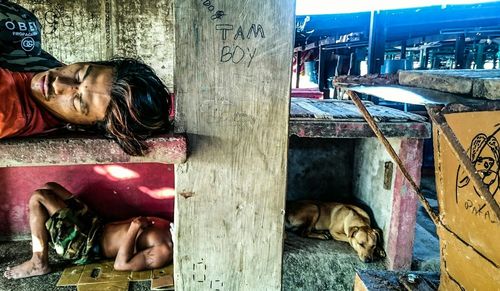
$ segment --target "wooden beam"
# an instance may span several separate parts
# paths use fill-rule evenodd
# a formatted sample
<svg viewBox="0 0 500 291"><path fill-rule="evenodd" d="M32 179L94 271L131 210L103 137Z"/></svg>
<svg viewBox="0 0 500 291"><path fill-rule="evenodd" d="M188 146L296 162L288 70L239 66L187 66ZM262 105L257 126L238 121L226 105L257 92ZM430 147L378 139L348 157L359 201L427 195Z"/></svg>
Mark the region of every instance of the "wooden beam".
<svg viewBox="0 0 500 291"><path fill-rule="evenodd" d="M237 0L203 1L175 1L176 37L176 81L177 113L176 120L177 130L187 132L190 146L190 158L185 164L176 166L175 244L174 251L176 290L280 290L285 197L292 52L293 46L295 1L285 0L268 1L264 0L249 1Z"/></svg>

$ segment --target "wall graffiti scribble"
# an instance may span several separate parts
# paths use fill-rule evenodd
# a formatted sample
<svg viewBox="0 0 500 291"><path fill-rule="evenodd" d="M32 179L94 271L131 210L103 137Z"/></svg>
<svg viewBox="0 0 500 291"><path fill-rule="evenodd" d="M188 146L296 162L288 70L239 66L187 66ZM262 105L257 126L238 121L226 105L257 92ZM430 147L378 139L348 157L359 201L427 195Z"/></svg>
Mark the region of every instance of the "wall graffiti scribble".
<svg viewBox="0 0 500 291"><path fill-rule="evenodd" d="M266 39L263 26L260 24L251 24L248 30L244 29L241 25L235 30L235 26L231 24L217 24L215 28L216 30L221 32L220 36L223 43L228 39L236 41L245 41L253 39ZM227 63L231 61L234 64L238 64L245 60L245 65L249 68L257 52L257 48L253 47L251 48L247 46L232 44L234 45L224 45L221 50L220 59L220 63Z"/></svg>
<svg viewBox="0 0 500 291"><path fill-rule="evenodd" d="M48 35L52 35L57 31L60 26L73 27L74 23L72 15L66 13L62 5L56 5L54 8L44 12L42 20L43 21L44 33Z"/></svg>
<svg viewBox="0 0 500 291"><path fill-rule="evenodd" d="M479 133L473 138L467 151L468 155L478 174L492 195L494 199L498 201L496 196L500 189L500 145L498 141L500 138L499 134L500 130L500 125L497 125L497 129L492 134L488 135L484 133ZM462 205L468 211L477 216L482 217L487 221L494 223L498 223L495 217L491 215L486 203L482 200L478 190L470 183L470 179L465 170L459 165L457 169L456 180L456 188L455 199L457 204Z"/></svg>

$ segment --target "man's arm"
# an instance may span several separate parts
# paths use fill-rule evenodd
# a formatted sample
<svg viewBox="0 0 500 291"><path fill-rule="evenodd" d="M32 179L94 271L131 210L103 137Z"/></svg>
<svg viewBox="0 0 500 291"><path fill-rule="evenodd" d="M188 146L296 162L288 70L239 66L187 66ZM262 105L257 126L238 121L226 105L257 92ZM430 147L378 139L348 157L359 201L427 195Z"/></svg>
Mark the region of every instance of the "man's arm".
<svg viewBox="0 0 500 291"><path fill-rule="evenodd" d="M168 258L169 252L166 245L153 246L143 250L134 254L135 244L137 235L140 229L144 228L151 224L149 220L143 217L138 217L131 222L125 239L118 251L114 264L114 269L121 271L137 271L162 267L166 262Z"/></svg>

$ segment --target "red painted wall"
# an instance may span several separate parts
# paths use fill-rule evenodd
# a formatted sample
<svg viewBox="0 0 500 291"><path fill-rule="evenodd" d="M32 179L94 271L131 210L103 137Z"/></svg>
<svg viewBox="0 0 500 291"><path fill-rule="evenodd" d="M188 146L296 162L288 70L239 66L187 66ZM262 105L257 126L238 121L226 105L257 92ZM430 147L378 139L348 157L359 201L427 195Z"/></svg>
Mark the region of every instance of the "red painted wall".
<svg viewBox="0 0 500 291"><path fill-rule="evenodd" d="M32 192L45 183L51 181L58 182L79 197L104 218L110 220L116 220L141 215L157 216L173 220L174 202L174 166L158 164L116 164L112 165L94 165L72 166L42 167L0 168L0 236L29 234L28 211L27 203Z"/></svg>

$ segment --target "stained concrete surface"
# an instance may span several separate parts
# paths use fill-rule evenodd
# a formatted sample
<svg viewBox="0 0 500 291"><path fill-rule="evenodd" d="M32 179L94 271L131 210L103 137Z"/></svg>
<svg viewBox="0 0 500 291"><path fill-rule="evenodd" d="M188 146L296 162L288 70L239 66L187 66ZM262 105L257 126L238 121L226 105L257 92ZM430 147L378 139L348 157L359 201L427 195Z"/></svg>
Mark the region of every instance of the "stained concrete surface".
<svg viewBox="0 0 500 291"><path fill-rule="evenodd" d="M70 63L84 61L95 61L109 59L115 56L138 57L151 66L166 84L168 88L173 88L173 78L175 46L175 36L173 0L112 0L102 1L96 0L78 1L56 0L13 0L34 13L43 27L42 48L64 63Z"/></svg>
<svg viewBox="0 0 500 291"><path fill-rule="evenodd" d="M74 286L62 287L55 287L65 267L70 266L70 265L60 260L58 260L56 255L52 250L50 253L50 262L53 272L49 274L41 276L14 280L9 280L3 277L3 274L7 266L16 265L25 261L31 257L31 246L29 241L16 241L12 242L0 242L0 270L1 274L0 279L0 291L50 291L54 290L61 291L73 291L78 289ZM150 281L145 281L143 282L131 282L129 288L132 291L139 291L150 290Z"/></svg>
<svg viewBox="0 0 500 291"><path fill-rule="evenodd" d="M370 269L385 270L384 261L379 260L371 263L363 263L348 243L331 240L324 240L303 238L289 232L284 245L283 270L283 290L301 290L305 291L314 290L353 290L355 271L357 269Z"/></svg>

